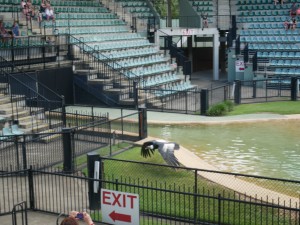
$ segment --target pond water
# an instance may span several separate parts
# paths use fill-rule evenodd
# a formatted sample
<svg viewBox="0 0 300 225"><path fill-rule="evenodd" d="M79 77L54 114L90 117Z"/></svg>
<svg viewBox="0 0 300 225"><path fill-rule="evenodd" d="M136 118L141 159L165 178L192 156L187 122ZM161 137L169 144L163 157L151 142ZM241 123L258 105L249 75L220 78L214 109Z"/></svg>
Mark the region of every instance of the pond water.
<svg viewBox="0 0 300 225"><path fill-rule="evenodd" d="M227 124L219 125L153 125L149 126L148 135L168 140L175 141L181 145L192 151L201 158L222 171L281 178L296 180L300 180L300 121L292 120L288 121L278 121L250 123Z"/></svg>

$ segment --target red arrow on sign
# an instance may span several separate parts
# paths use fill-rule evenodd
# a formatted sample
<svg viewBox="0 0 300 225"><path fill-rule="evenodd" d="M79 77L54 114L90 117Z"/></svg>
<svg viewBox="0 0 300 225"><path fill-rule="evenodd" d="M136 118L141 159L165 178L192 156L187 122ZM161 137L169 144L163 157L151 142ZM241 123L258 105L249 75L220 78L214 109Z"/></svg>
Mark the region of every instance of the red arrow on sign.
<svg viewBox="0 0 300 225"><path fill-rule="evenodd" d="M131 215L124 214L118 213L117 213L114 211L110 213L109 216L115 223L116 220L120 221L125 222L131 222Z"/></svg>

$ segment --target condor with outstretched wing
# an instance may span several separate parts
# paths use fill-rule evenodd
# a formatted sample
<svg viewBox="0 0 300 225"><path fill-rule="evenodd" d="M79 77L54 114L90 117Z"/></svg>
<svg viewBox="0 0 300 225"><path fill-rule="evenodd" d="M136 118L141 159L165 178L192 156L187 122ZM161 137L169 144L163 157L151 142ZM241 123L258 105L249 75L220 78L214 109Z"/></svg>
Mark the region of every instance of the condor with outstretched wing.
<svg viewBox="0 0 300 225"><path fill-rule="evenodd" d="M144 143L141 149L141 155L146 158L152 156L150 155L155 153L154 152L157 148L159 152L168 165L175 166L179 166L180 164L178 160L174 154L174 150L179 150L180 146L177 143L173 142L168 142L164 140L153 140Z"/></svg>

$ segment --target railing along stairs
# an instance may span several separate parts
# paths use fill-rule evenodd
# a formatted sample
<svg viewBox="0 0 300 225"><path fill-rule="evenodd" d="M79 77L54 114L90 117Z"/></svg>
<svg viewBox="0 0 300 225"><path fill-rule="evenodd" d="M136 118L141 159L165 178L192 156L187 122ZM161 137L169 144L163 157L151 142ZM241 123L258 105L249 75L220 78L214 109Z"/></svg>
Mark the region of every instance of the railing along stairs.
<svg viewBox="0 0 300 225"><path fill-rule="evenodd" d="M79 39L71 35L69 43L73 46L71 57L74 61L74 73L80 75L86 75L76 77L74 80L76 84L110 106L125 105L130 105L137 101L134 97L137 87L145 87L145 81L142 75L138 75L119 64L115 60L104 55L96 46L92 47L84 43L83 38ZM141 90L138 94L138 102L143 103L143 94Z"/></svg>
<svg viewBox="0 0 300 225"><path fill-rule="evenodd" d="M22 129L34 132L38 132L47 129L62 126L60 125L65 125L65 107L64 98L60 96L43 84L39 82L31 75L20 70L11 63L0 57L0 81L2 85L1 97L5 97L9 96L9 103L3 102L1 111L8 120L17 121ZM52 121L51 115L52 112L60 112L60 117ZM7 107L7 109L3 108Z"/></svg>

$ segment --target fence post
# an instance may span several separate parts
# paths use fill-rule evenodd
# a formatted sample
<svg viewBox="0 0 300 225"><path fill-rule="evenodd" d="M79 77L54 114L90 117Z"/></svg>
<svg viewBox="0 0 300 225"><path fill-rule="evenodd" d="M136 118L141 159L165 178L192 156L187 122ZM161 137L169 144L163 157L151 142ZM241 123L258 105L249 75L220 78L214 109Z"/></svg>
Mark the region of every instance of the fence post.
<svg viewBox="0 0 300 225"><path fill-rule="evenodd" d="M72 128L62 128L63 142L63 171L66 172L73 172L74 170L74 154L72 132L73 132Z"/></svg>
<svg viewBox="0 0 300 225"><path fill-rule="evenodd" d="M92 152L87 154L87 161L88 179L89 177L88 185L89 205L90 210L95 210L100 209L101 205L100 206L101 200L100 191L102 187L102 161L99 155L100 154L94 153L96 152ZM97 180L101 180L100 182Z"/></svg>
<svg viewBox="0 0 300 225"><path fill-rule="evenodd" d="M15 151L16 155L15 155L17 163L17 170L18 170L22 169L20 167L21 163L19 153L19 147L18 136L13 136L13 139L15 147Z"/></svg>
<svg viewBox="0 0 300 225"><path fill-rule="evenodd" d="M139 108L139 138L140 140L148 137L147 126L147 109L145 108Z"/></svg>
<svg viewBox="0 0 300 225"><path fill-rule="evenodd" d="M256 88L257 90L257 85L256 81L253 81L253 98L256 98L256 90L257 92Z"/></svg>
<svg viewBox="0 0 300 225"><path fill-rule="evenodd" d="M138 108L138 85L137 81L133 81L133 96L134 100L135 108Z"/></svg>
<svg viewBox="0 0 300 225"><path fill-rule="evenodd" d="M297 94L298 88L297 86L298 82L298 78L296 77L292 77L291 80L291 101L297 101Z"/></svg>
<svg viewBox="0 0 300 225"><path fill-rule="evenodd" d="M221 214L222 216L221 209L221 194L218 194L218 224L221 225Z"/></svg>
<svg viewBox="0 0 300 225"><path fill-rule="evenodd" d="M194 224L196 224L197 220L197 209L198 211L197 203L198 201L197 202L198 196L197 197L198 192L198 186L197 182L198 178L197 180L198 175L197 170L195 170L194 179Z"/></svg>
<svg viewBox="0 0 300 225"><path fill-rule="evenodd" d="M209 93L208 89L201 89L201 105L200 103L201 107L201 115L205 115L209 107Z"/></svg>
<svg viewBox="0 0 300 225"><path fill-rule="evenodd" d="M27 159L26 148L26 144L25 139L26 139L24 135L23 137L22 147L22 151L23 165L23 169L27 169Z"/></svg>
<svg viewBox="0 0 300 225"><path fill-rule="evenodd" d="M234 98L234 103L237 104L241 104L241 82L242 81L238 80L233 81L235 82Z"/></svg>
<svg viewBox="0 0 300 225"><path fill-rule="evenodd" d="M34 209L35 207L34 191L33 178L32 166L31 165L28 171L28 177L29 193L29 205L30 209Z"/></svg>
<svg viewBox="0 0 300 225"><path fill-rule="evenodd" d="M63 127L66 127L66 112L65 103L65 99L63 95L61 96L62 98L62 117Z"/></svg>

